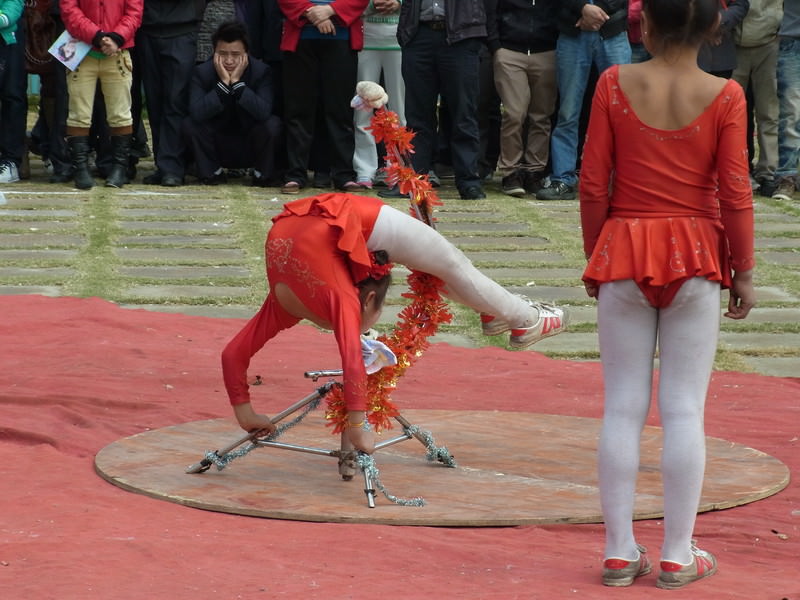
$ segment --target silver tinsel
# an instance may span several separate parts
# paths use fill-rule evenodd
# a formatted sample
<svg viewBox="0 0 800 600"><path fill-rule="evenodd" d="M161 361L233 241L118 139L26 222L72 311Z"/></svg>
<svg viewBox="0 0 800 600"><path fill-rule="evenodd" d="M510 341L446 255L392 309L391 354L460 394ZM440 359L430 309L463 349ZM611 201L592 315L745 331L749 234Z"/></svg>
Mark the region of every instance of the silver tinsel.
<svg viewBox="0 0 800 600"><path fill-rule="evenodd" d="M409 499L402 499L388 493L385 487L380 480L379 471L371 455L359 452L356 461L358 465L369 477L377 489L381 491L388 500L396 504L404 506L413 506L420 507L425 505L425 501L422 497L417 497Z"/></svg>
<svg viewBox="0 0 800 600"><path fill-rule="evenodd" d="M449 452L446 446L438 447L435 445L434 440L430 432L425 430L421 430L418 426L414 425L403 430L412 437L419 433L425 440L425 445L427 450L426 459L431 462L437 461L448 467L454 468L457 466L454 458Z"/></svg>
<svg viewBox="0 0 800 600"><path fill-rule="evenodd" d="M242 448L230 452L221 457L214 451L206 451L205 458L217 466L217 470L222 470L235 459L244 456L259 445L252 442ZM300 423L310 412L318 407L322 397L320 397L308 403L296 418L285 424L279 425L273 433L266 437L260 439L260 441L273 441L280 437L284 432Z"/></svg>

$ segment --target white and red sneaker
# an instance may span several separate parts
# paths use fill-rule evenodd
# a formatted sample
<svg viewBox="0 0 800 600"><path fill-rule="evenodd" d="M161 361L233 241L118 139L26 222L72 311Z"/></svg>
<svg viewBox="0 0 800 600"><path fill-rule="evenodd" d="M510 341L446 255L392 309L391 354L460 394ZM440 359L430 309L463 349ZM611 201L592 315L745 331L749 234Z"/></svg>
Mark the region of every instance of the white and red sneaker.
<svg viewBox="0 0 800 600"><path fill-rule="evenodd" d="M647 550L642 545L636 545L640 556L635 560L631 561L618 558L606 558L603 565L602 581L603 585L615 587L623 587L630 586L636 578L649 574L652 569L650 562L646 555Z"/></svg>
<svg viewBox="0 0 800 600"><path fill-rule="evenodd" d="M698 580L714 574L717 569L717 563L715 557L709 552L700 550L692 543L691 550L694 560L687 565L671 561L660 561L661 572L656 582L657 587L663 589L676 589Z"/></svg>
<svg viewBox="0 0 800 600"><path fill-rule="evenodd" d="M568 322L568 311L548 303L534 302L526 299L533 308L537 309L539 316L537 321L533 326L526 328L512 328L504 319L485 314L480 314L483 335L499 335L507 331L511 331L509 343L513 349L523 349L543 339L560 333L566 329Z"/></svg>

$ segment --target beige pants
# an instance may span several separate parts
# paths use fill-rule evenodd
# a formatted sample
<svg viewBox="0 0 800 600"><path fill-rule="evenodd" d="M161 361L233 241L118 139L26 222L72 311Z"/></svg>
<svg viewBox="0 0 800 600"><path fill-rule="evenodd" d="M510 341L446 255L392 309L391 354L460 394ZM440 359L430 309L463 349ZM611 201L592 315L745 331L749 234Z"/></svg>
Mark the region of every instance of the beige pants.
<svg viewBox="0 0 800 600"><path fill-rule="evenodd" d="M557 95L555 51L528 54L501 48L494 53L493 64L495 85L503 105L500 142L501 148L498 169L502 175L506 175L520 167L534 171L544 171L549 159L551 119L555 109ZM523 130L527 120L527 139L523 140Z"/></svg>
<svg viewBox="0 0 800 600"><path fill-rule="evenodd" d="M87 55L75 71L68 73L67 78L69 97L69 109L67 121L67 135L87 135L91 124L96 85L99 80L105 103L108 124L113 134L123 134L132 132L131 100L132 64L128 50L122 50L112 57L97 58Z"/></svg>

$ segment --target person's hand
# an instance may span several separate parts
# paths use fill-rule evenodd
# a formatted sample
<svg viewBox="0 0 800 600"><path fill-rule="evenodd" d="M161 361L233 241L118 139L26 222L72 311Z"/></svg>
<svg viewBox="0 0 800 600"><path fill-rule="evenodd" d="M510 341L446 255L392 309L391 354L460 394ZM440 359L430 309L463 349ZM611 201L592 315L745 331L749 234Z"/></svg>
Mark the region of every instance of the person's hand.
<svg viewBox="0 0 800 600"><path fill-rule="evenodd" d="M219 79L224 85L229 86L231 83L231 75L225 68L223 64L223 60L221 56L215 53L213 55L213 63L216 72Z"/></svg>
<svg viewBox="0 0 800 600"><path fill-rule="evenodd" d="M575 26L585 31L598 31L609 18L608 14L601 7L588 3L583 6L581 17L576 23Z"/></svg>
<svg viewBox="0 0 800 600"><path fill-rule="evenodd" d="M273 433L276 429L275 425L267 415L256 414L250 402L233 406L234 413L239 424L242 429L249 433L259 433L259 435L265 435Z"/></svg>
<svg viewBox="0 0 800 600"><path fill-rule="evenodd" d="M333 23L330 19L321 22L316 25L319 32L323 34L335 35L336 31L335 25Z"/></svg>
<svg viewBox="0 0 800 600"><path fill-rule="evenodd" d="M103 54L107 56L111 56L119 52L119 47L115 41L111 37L107 36L103 36L100 41L100 49Z"/></svg>
<svg viewBox="0 0 800 600"><path fill-rule="evenodd" d="M323 4L321 5L317 5L307 10L304 14L310 23L318 27L321 22L328 20L336 14L333 8L327 5Z"/></svg>
<svg viewBox="0 0 800 600"><path fill-rule="evenodd" d="M249 63L249 59L246 53L239 57L233 70L230 74L230 85L237 83L241 78Z"/></svg>
<svg viewBox="0 0 800 600"><path fill-rule="evenodd" d="M747 317L751 309L755 306L756 302L754 287L752 279L752 270L741 271L734 274L728 305L728 310L723 316L733 319L743 319Z"/></svg>
<svg viewBox="0 0 800 600"><path fill-rule="evenodd" d="M587 295L592 298L598 298L599 286L595 284L585 281L584 284Z"/></svg>
<svg viewBox="0 0 800 600"><path fill-rule="evenodd" d="M390 14L396 12L400 8L400 4L399 0L374 0L373 4L375 8L378 13L386 14Z"/></svg>
<svg viewBox="0 0 800 600"><path fill-rule="evenodd" d="M374 450L375 441L373 429L365 429L363 425L365 418L365 413L362 411L349 411L347 417L349 425L345 431L347 438L356 450L371 454Z"/></svg>

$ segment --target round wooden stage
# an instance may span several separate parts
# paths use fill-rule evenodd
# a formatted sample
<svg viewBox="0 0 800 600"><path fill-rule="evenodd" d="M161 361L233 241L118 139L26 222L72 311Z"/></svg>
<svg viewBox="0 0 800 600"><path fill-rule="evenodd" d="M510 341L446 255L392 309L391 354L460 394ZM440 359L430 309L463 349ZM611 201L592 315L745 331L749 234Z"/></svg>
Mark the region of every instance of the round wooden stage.
<svg viewBox="0 0 800 600"><path fill-rule="evenodd" d="M425 506L400 506L377 493L374 508L368 508L361 472L348 482L339 477L336 458L261 446L219 471L214 465L206 473L186 474L186 468L202 459L206 451L223 448L243 436L237 425L226 419L192 422L150 431L116 441L96 454L96 471L108 481L127 490L197 508L252 516L292 520L432 526L505 526L535 524L602 522L596 476L596 451L600 419L529 413L480 411L407 410L402 415L413 424L431 432L438 446L446 446L457 462L456 469L425 460L426 448L414 438L379 450L373 455L383 484L389 493L400 498L423 497ZM760 451L717 438L707 438L707 468L700 512L737 506L775 494L789 483L789 470L782 462ZM659 467L661 428L647 426L643 432L641 463L635 511L637 520L663 516ZM325 426L322 411L313 411L302 423L284 433L278 441L333 450L340 440ZM399 425L378 437L378 441L402 433Z"/></svg>

